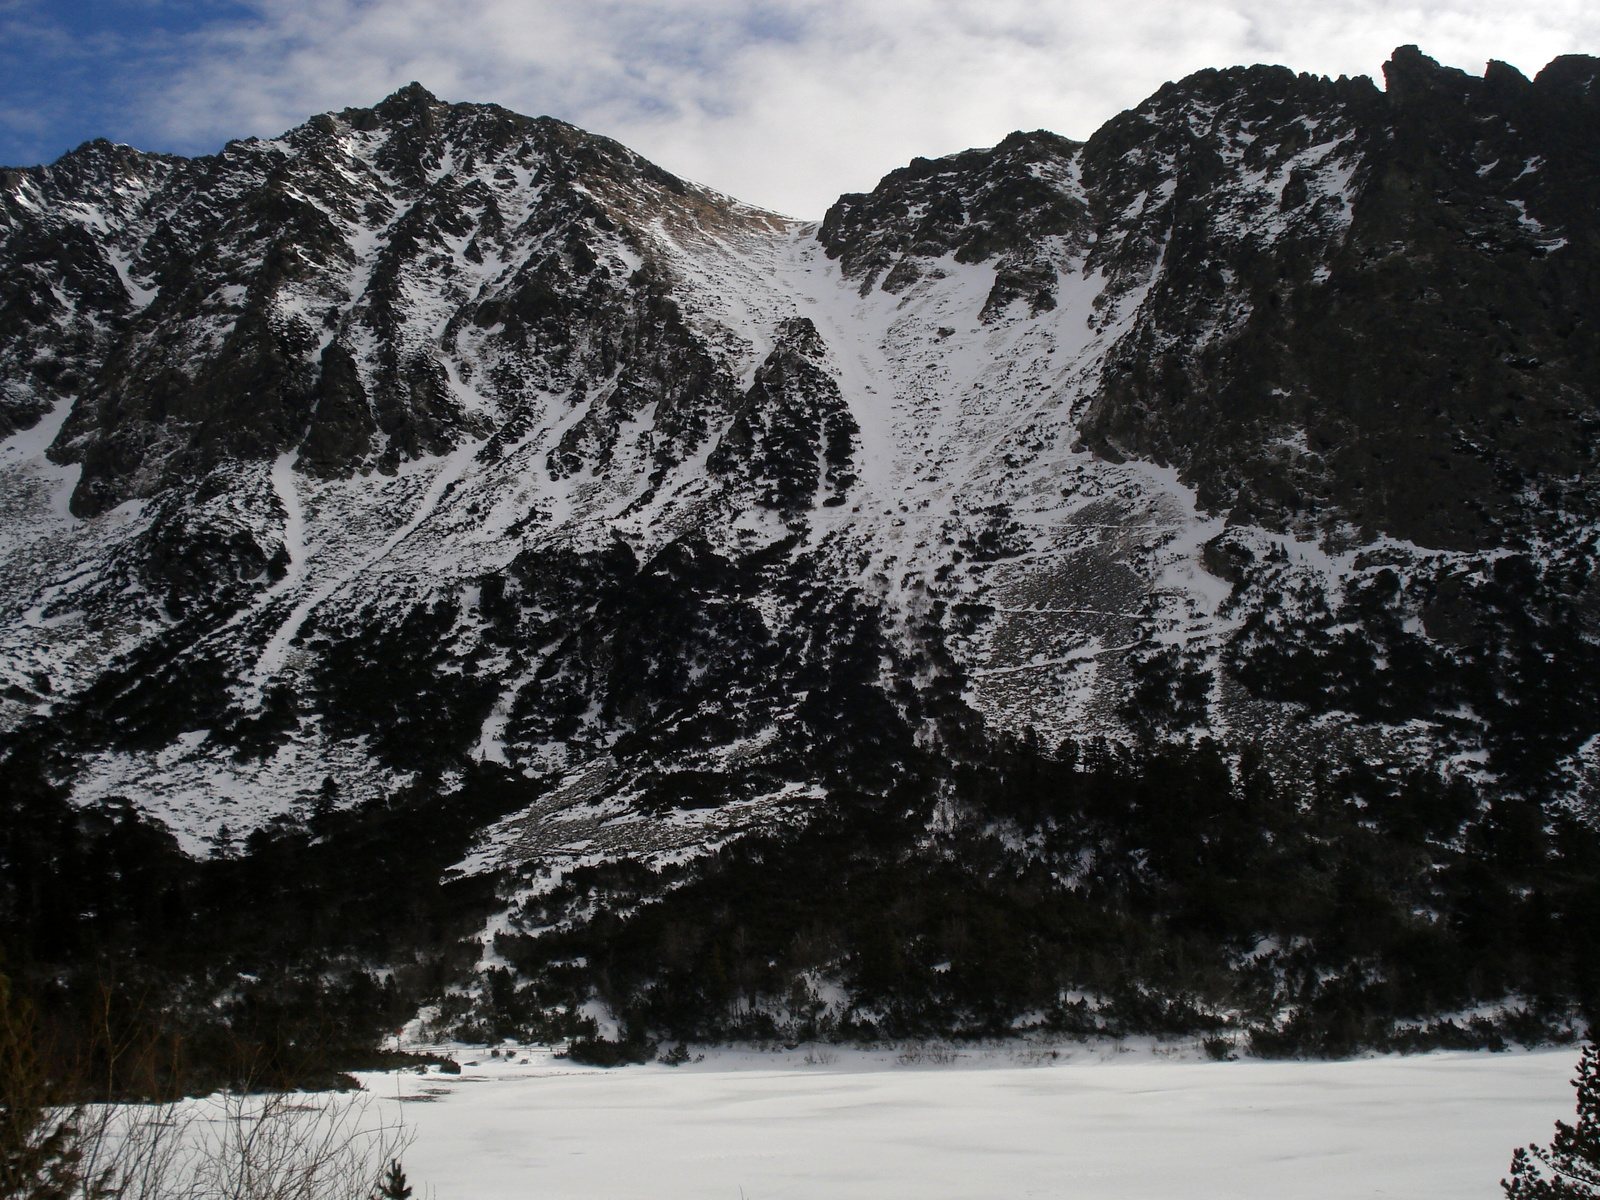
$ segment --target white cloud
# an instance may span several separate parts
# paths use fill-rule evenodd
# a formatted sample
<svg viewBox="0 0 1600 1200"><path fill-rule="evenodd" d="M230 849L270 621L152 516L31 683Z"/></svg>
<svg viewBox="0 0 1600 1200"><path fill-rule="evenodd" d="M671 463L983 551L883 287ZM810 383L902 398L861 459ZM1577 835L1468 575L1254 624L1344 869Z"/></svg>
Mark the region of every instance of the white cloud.
<svg viewBox="0 0 1600 1200"><path fill-rule="evenodd" d="M1584 0L1548 0L1514 14L1499 0L1399 4L1373 0L898 0L601 0L261 0L254 23L194 35L184 66L141 101L151 135L192 145L281 131L316 111L370 103L414 78L448 100L492 100L523 112L548 113L622 140L669 169L778 210L817 217L840 191L863 189L909 158L993 143L1012 129L1045 127L1079 138L1169 80L1204 67L1271 61L1318 73L1375 75L1393 46L1414 42L1443 62L1479 73L1492 56L1532 73L1560 52L1600 51L1600 14Z"/></svg>

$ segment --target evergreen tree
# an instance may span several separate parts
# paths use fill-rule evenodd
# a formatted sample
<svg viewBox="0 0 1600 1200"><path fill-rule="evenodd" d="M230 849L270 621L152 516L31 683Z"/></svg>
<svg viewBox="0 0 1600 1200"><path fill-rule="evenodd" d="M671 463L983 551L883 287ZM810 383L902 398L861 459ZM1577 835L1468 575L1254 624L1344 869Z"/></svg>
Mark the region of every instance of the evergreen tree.
<svg viewBox="0 0 1600 1200"><path fill-rule="evenodd" d="M312 803L311 816L311 825L314 831L319 832L325 831L328 820L337 811L339 796L339 787L331 775L325 777Z"/></svg>
<svg viewBox="0 0 1600 1200"><path fill-rule="evenodd" d="M414 1190L409 1186L404 1172L399 1161L391 1161L374 1195L374 1200L410 1200Z"/></svg>
<svg viewBox="0 0 1600 1200"><path fill-rule="evenodd" d="M1600 1049L1592 1045L1583 1051L1574 1085L1578 1091L1577 1126L1557 1121L1555 1138L1548 1147L1532 1146L1515 1150L1510 1178L1501 1182L1508 1200L1600 1200Z"/></svg>

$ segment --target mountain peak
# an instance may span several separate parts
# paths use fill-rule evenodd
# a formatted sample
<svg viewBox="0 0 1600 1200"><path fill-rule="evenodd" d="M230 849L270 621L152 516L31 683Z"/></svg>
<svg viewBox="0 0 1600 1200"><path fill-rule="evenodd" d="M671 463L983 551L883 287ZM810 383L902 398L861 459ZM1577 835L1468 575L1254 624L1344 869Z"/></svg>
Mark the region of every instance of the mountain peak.
<svg viewBox="0 0 1600 1200"><path fill-rule="evenodd" d="M413 81L389 95L375 107L375 111L386 117L396 117L430 108L440 103L439 99L419 82Z"/></svg>
<svg viewBox="0 0 1600 1200"><path fill-rule="evenodd" d="M1567 93L1587 105L1600 107L1600 59L1589 55L1571 54L1555 57L1536 77L1536 83L1550 90Z"/></svg>
<svg viewBox="0 0 1600 1200"><path fill-rule="evenodd" d="M1459 92L1462 85L1477 82L1464 71L1442 65L1437 60L1422 53L1417 45L1405 45L1395 49L1383 67L1388 92L1393 99L1402 101L1442 91Z"/></svg>

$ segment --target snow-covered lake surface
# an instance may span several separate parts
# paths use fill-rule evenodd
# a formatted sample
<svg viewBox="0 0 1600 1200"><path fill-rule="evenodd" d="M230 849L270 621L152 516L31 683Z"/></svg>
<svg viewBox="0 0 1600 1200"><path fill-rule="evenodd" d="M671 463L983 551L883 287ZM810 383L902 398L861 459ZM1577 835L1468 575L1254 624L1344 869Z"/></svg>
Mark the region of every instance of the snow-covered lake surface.
<svg viewBox="0 0 1600 1200"><path fill-rule="evenodd" d="M363 1079L377 1096L405 1098L400 1110L417 1137L405 1158L410 1181L443 1200L856 1200L944 1200L1041 1196L1096 1200L1349 1200L1354 1197L1492 1200L1516 1145L1549 1140L1555 1118L1572 1116L1575 1049L1506 1054L1450 1053L1331 1062L1185 1061L1150 1050L1049 1052L1013 1046L968 1051L952 1062L904 1061L892 1051L714 1052L703 1061L675 1068L655 1064L603 1071L581 1068L536 1051L519 1053L523 1063L465 1054L462 1075L370 1075Z"/></svg>

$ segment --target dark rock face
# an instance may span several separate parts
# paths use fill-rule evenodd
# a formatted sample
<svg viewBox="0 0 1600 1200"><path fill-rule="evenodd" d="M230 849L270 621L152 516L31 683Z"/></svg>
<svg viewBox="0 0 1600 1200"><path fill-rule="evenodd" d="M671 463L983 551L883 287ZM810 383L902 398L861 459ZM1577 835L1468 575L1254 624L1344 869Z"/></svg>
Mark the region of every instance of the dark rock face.
<svg viewBox="0 0 1600 1200"><path fill-rule="evenodd" d="M1090 226L1087 207L1071 185L1078 144L1044 131L1012 134L993 150L968 152L938 160L916 159L909 167L890 173L871 194L844 195L826 214L817 238L849 276L861 276L863 294L877 285L890 292L904 291L928 269L923 260L950 255L960 264L1000 259L995 286L984 312L991 313L1019 295L1027 297L1034 312L1053 307L1054 271L1038 257L1041 239L1061 237L1080 245Z"/></svg>
<svg viewBox="0 0 1600 1200"><path fill-rule="evenodd" d="M830 492L820 503L829 506L841 505L855 476L850 472L858 427L835 382L819 365L827 351L812 321L803 317L786 320L776 331L776 345L756 373L755 379L707 466L714 472L725 474L739 466L760 491L759 504L781 510L811 507L821 484Z"/></svg>
<svg viewBox="0 0 1600 1200"><path fill-rule="evenodd" d="M60 208L87 204L113 221L130 219L143 194L164 185L181 162L96 140L44 170L0 172L0 318L0 359L4 364L4 392L0 399L0 425L7 433L32 426L56 398L77 393L88 383L87 375L110 350L109 331L135 307L104 243L81 224L59 219Z"/></svg>
<svg viewBox="0 0 1600 1200"><path fill-rule="evenodd" d="M1170 87L1124 120L1125 151L1103 130L1085 151L1085 180L1114 175L1134 156L1171 154L1178 186L1145 235L1167 245L1166 267L1136 327L1113 355L1083 428L1091 443L1179 465L1211 506L1237 507L1238 519L1316 524L1343 521L1425 545L1467 550L1549 531L1555 510L1592 508L1600 340L1589 316L1597 277L1595 207L1584 198L1600 180L1595 105L1579 82L1600 68L1593 60L1562 60L1531 82L1499 64L1480 80L1441 67L1407 47L1386 66L1387 95L1364 82L1312 80L1264 69L1207 75ZM1286 228L1272 240L1226 225L1227 158L1282 186L1274 220ZM1164 145L1177 111L1216 113L1206 126Z"/></svg>
<svg viewBox="0 0 1600 1200"><path fill-rule="evenodd" d="M698 406L729 385L686 337L667 291L650 267L629 271L607 252L630 243L628 215L714 201L614 144L549 119L532 120L494 107L445 105L412 87L374 108L322 116L278 140L233 143L216 157L183 162L93 142L49 167L10 172L1 202L6 221L3 326L13 430L36 418L51 395L81 395L53 451L58 461L83 464L73 512L89 516L203 473L225 459L264 459L300 446L303 469L327 476L397 466L498 429L530 390L567 390L623 372L552 460L557 471L605 458L616 419L654 402L678 413L660 453L670 459L706 435ZM470 412L437 357L466 338L483 340L491 362ZM15 391L24 378L36 381L30 395Z"/></svg>
<svg viewBox="0 0 1600 1200"><path fill-rule="evenodd" d="M844 196L825 219L818 238L863 287L901 291L942 257L996 263L988 317L1020 297L1034 313L1054 307L1055 271L1039 253L1046 238L1108 280L1096 307L1104 313L1147 286L1132 325L1109 355L1081 427L1085 441L1110 457L1143 457L1178 467L1209 508L1236 511L1239 520L1315 529L1344 522L1429 546L1474 549L1548 529L1551 509L1588 506L1592 488L1600 339L1593 325L1597 244L1596 59L1560 58L1531 82L1501 63L1477 80L1403 47L1385 67L1386 94L1364 79L1327 80L1262 66L1203 72L1164 88L1138 108L1111 120L1082 147L1047 134L1014 135L998 146L895 171L869 196ZM1531 481L1560 493L1530 497Z"/></svg>

